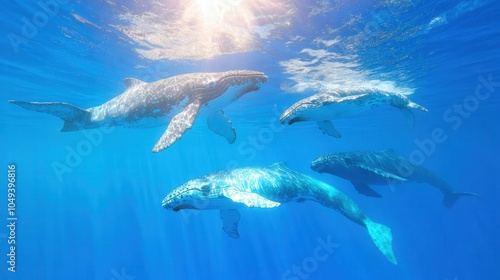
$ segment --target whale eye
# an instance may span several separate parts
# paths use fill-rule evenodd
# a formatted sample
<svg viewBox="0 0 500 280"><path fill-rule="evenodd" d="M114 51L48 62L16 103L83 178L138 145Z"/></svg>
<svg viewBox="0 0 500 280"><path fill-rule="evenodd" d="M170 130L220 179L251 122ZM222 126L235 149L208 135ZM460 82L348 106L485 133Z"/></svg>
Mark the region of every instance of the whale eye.
<svg viewBox="0 0 500 280"><path fill-rule="evenodd" d="M204 195L208 195L210 191L210 185L208 184L201 186L201 191L203 194Z"/></svg>

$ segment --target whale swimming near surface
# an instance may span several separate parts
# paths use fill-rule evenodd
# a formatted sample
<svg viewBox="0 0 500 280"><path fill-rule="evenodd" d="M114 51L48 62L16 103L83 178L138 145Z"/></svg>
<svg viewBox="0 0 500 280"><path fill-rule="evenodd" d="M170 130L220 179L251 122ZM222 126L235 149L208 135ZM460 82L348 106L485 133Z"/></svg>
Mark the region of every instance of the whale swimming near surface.
<svg viewBox="0 0 500 280"><path fill-rule="evenodd" d="M65 122L61 131L71 131L109 126L147 127L163 125L168 125L166 130L154 147L152 152L158 152L172 145L190 128L198 115L206 115L209 129L226 138L229 143L233 143L236 138L236 133L230 120L225 116L223 109L246 93L258 90L262 84L267 81L267 77L261 72L245 70L232 71L213 73L195 73L179 75L149 83L133 78L124 79L126 90L120 95L99 106L85 109L63 102L30 102L10 100L8 101L29 110L50 114L60 118Z"/></svg>
<svg viewBox="0 0 500 280"><path fill-rule="evenodd" d="M320 173L328 173L349 180L358 192L367 196L376 197L381 197L381 194L372 189L369 185L386 185L409 182L425 182L439 189L444 195L443 204L450 209L461 196L472 196L481 197L475 193L461 192L457 192L442 179L429 170L421 166L413 164L408 160L395 154L391 149L384 151L364 151L342 152L334 153L321 156L311 162L311 168Z"/></svg>
<svg viewBox="0 0 500 280"><path fill-rule="evenodd" d="M414 115L411 109L417 109L426 112L427 109L409 100L405 95L384 91L372 89L357 89L355 90L341 90L316 94L301 100L290 106L281 116L279 121L283 124L292 124L296 122L307 121L316 121L319 128L326 134L337 138L341 138L341 134L336 129L331 120L348 117L381 105L389 105L402 111L410 125L413 126L415 122Z"/></svg>
<svg viewBox="0 0 500 280"><path fill-rule="evenodd" d="M237 209L242 207L259 208L273 208L285 203L294 202L314 201L326 207L336 210L352 221L366 228L373 241L378 248L392 263L397 264L392 248L392 237L391 230L384 225L376 223L366 216L354 201L335 188L323 182L289 169L285 163L276 163L269 166L260 168L241 168L221 171L189 181L176 188L166 195L162 202L164 208L176 211L187 209L210 210L220 210L220 214L223 224L223 229L228 236L235 239L239 238L238 227L240 215Z"/></svg>

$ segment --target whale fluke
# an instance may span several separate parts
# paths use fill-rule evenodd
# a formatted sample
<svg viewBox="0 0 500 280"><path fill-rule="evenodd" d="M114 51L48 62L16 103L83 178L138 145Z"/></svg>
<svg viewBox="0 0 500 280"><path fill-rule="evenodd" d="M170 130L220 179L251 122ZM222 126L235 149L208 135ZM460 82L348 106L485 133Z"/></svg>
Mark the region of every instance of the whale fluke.
<svg viewBox="0 0 500 280"><path fill-rule="evenodd" d="M390 228L384 225L376 223L370 220L366 220L365 224L370 236L377 247L386 257L390 261L394 264L398 264L392 248L392 234Z"/></svg>
<svg viewBox="0 0 500 280"><path fill-rule="evenodd" d="M482 197L478 194L466 192L451 192L447 194L446 194L443 199L443 203L447 208L451 208L460 197L465 196L474 196L480 198Z"/></svg>
<svg viewBox="0 0 500 280"><path fill-rule="evenodd" d="M91 114L90 110L83 109L71 104L63 102L27 102L23 101L9 100L9 102L17 105L25 109L43 113L47 113L60 118L64 121L64 125L61 129L62 132L80 130L84 125L90 122Z"/></svg>

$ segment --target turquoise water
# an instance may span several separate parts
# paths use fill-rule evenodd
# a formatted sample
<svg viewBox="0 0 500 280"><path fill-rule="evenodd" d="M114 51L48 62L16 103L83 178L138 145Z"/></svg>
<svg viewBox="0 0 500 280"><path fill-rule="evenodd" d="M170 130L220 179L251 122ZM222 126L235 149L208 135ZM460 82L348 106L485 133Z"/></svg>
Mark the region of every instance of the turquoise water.
<svg viewBox="0 0 500 280"><path fill-rule="evenodd" d="M500 87L500 6L498 1L385 2L269 1L164 1L151 3L144 1L44 1L4 2L2 21L0 122L1 138L0 151L4 188L1 206L3 223L8 226L8 165L15 164L16 184L15 272L8 271L12 231L5 225L0 230L1 279L432 279L499 279L500 224L498 159ZM125 91L124 78L132 77L149 82L185 73L247 69L265 72L269 81L260 89L242 97L224 110L238 133L233 145L208 130L202 118L174 145L158 154L150 151L168 125L151 128L112 128L62 133L62 120L8 104L8 100L67 102L83 108L97 106ZM274 209L241 209L240 240L229 239L222 230L218 211L167 211L160 206L165 194L190 179L232 167L265 166L280 161L287 162L290 168L331 184L351 197L369 217L392 228L394 251L399 265L393 265L376 249L365 230L329 208L311 202L284 205ZM457 190L479 193L483 199L461 198L451 210L442 206L442 194L430 185L415 183L373 187L385 197L374 199L357 193L348 181L328 174L318 174L309 168L310 162L321 154L358 150L385 150L391 148L403 157L419 154L425 167L435 172ZM312 121L283 126L277 121L284 110L298 100L319 92L360 87L403 93L430 111L415 112L416 124L412 129L398 110L390 107L379 107L350 118L334 121L342 139L325 136ZM325 242L335 244L323 260L315 258L315 250ZM431 141L436 129L446 134L445 141Z"/></svg>

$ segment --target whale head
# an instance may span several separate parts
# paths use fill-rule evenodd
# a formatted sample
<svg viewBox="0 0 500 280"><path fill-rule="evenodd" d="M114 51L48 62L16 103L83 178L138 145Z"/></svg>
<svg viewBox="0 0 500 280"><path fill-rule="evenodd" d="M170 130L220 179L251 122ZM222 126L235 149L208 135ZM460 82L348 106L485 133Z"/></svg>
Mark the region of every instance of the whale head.
<svg viewBox="0 0 500 280"><path fill-rule="evenodd" d="M162 202L162 206L167 209L171 209L177 211L184 209L206 209L209 199L214 198L214 195L212 191L212 183L210 179L206 177L202 177L200 178L194 179L187 182L176 188L166 195Z"/></svg>
<svg viewBox="0 0 500 280"><path fill-rule="evenodd" d="M311 169L319 173L327 172L331 174L338 175L345 173L351 170L353 167L359 160L354 154L346 153L333 153L326 155L322 156L312 161L311 165Z"/></svg>
<svg viewBox="0 0 500 280"><path fill-rule="evenodd" d="M247 93L258 90L267 80L267 76L262 72L247 70L234 70L224 72L200 74L199 81L194 90L198 93L198 98L203 102L215 108L223 108Z"/></svg>
<svg viewBox="0 0 500 280"><path fill-rule="evenodd" d="M292 124L296 122L316 120L317 116L321 115L321 108L327 104L328 104L326 99L324 99L329 97L323 94L317 94L301 100L297 102L291 106L281 115L280 119L280 123L285 124Z"/></svg>

